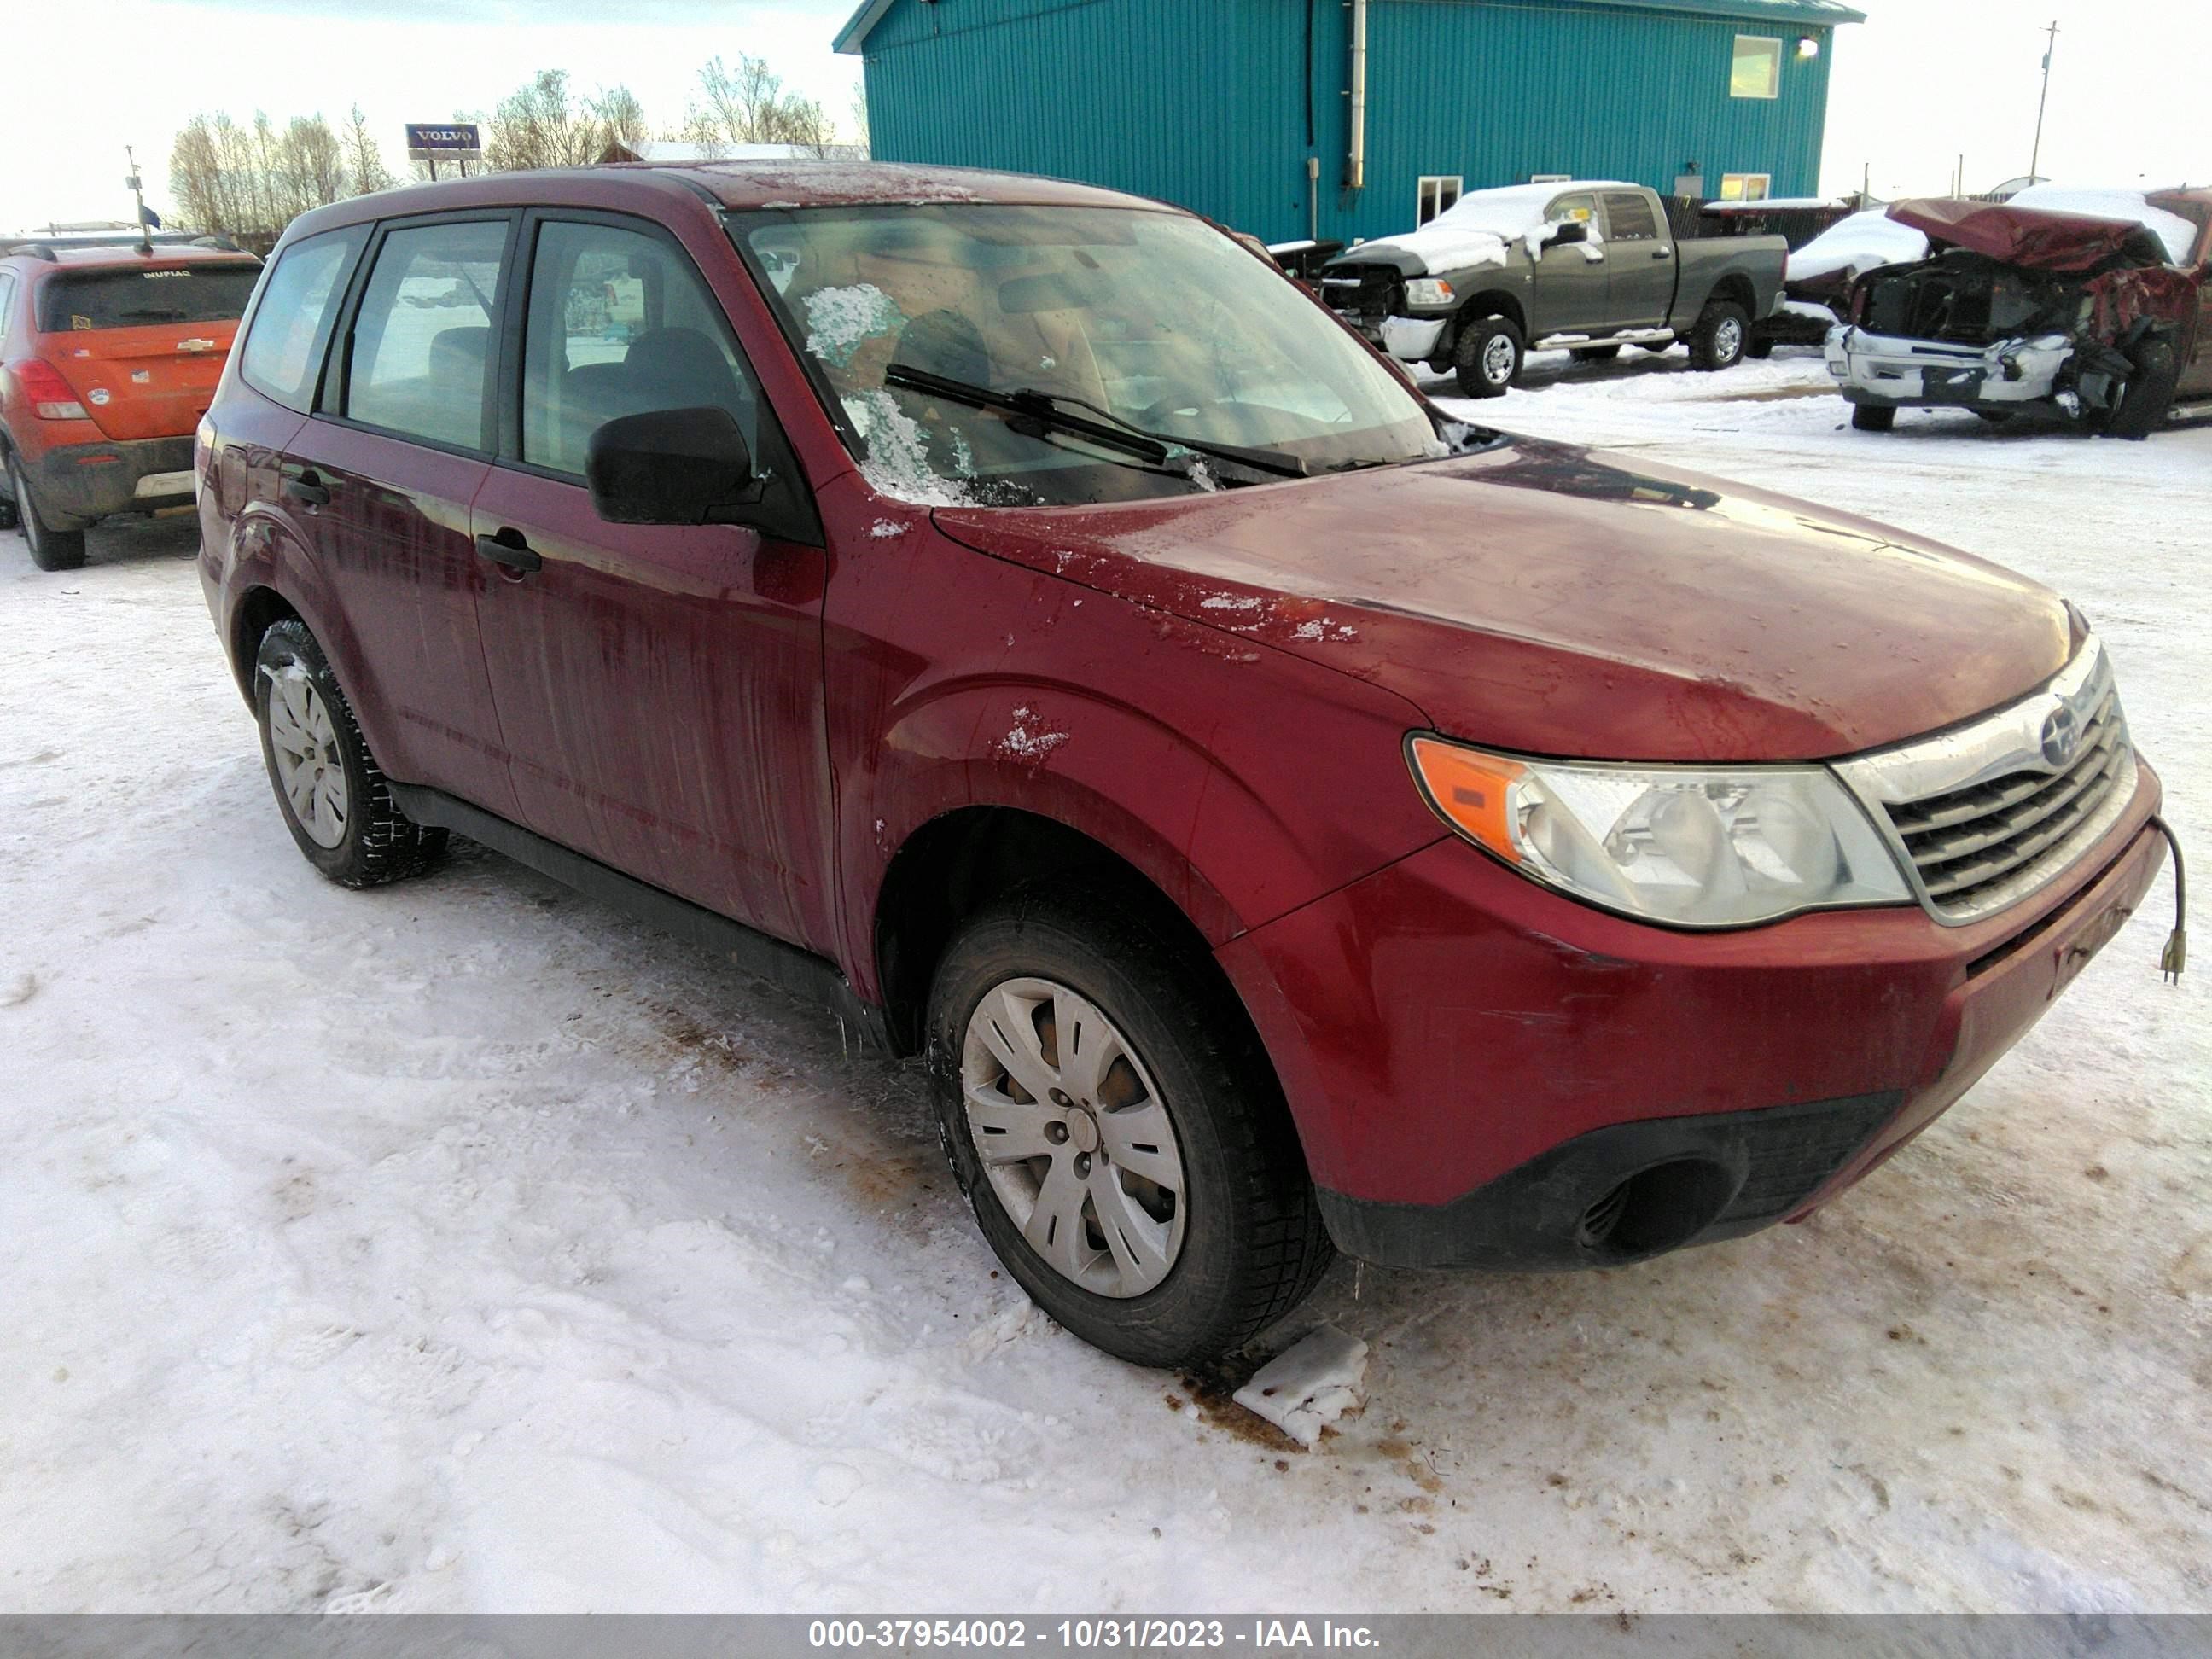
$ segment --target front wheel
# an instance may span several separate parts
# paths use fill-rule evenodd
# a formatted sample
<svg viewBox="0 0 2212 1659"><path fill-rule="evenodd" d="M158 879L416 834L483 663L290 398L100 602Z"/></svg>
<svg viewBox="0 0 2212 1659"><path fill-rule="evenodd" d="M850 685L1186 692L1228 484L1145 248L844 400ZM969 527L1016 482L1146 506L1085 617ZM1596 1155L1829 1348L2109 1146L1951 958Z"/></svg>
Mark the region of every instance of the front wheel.
<svg viewBox="0 0 2212 1659"><path fill-rule="evenodd" d="M2136 372L2126 382L2119 400L2103 428L2104 435L2124 439L2143 440L2164 423L2171 410L2178 386L2179 364L2172 345L2161 338L2142 342L2130 356Z"/></svg>
<svg viewBox="0 0 2212 1659"><path fill-rule="evenodd" d="M1711 373L1734 367L1743 359L1749 337L1750 320L1748 311L1733 301L1714 301L1707 306L1689 340L1693 368Z"/></svg>
<svg viewBox="0 0 2212 1659"><path fill-rule="evenodd" d="M1286 1108L1262 1051L1233 995L1149 909L1103 886L1030 887L970 920L950 946L934 976L928 1019L930 1069L945 1151L987 1240L1015 1281L1054 1320L1091 1344L1133 1363L1162 1366L1195 1363L1237 1347L1295 1307L1317 1282L1333 1255Z"/></svg>
<svg viewBox="0 0 2212 1659"><path fill-rule="evenodd" d="M1526 345L1520 330L1509 318L1490 315L1463 326L1455 349L1454 365L1458 387L1463 397L1483 398L1502 397L1520 377Z"/></svg>
<svg viewBox="0 0 2212 1659"><path fill-rule="evenodd" d="M417 873L433 862L447 843L447 830L416 825L398 811L319 641L302 623L290 618L273 624L263 636L254 667L254 699L265 763L284 820L301 853L325 877L348 887L368 887Z"/></svg>
<svg viewBox="0 0 2212 1659"><path fill-rule="evenodd" d="M59 572L76 569L83 564L86 557L85 535L82 530L58 530L46 525L41 516L19 460L12 453L7 460L11 497L34 564L41 571Z"/></svg>

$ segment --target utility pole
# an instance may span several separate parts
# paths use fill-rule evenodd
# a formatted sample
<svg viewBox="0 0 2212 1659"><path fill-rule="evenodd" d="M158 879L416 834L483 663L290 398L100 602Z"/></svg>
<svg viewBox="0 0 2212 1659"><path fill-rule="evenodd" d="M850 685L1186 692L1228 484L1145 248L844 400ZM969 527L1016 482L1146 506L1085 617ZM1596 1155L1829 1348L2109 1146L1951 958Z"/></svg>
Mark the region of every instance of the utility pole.
<svg viewBox="0 0 2212 1659"><path fill-rule="evenodd" d="M2042 64L2043 80L2030 172L2031 181L2037 176L2039 165L2040 141L2047 101L2052 58L2055 52L2055 40L2060 27L2055 19L2047 29L2048 43Z"/></svg>
<svg viewBox="0 0 2212 1659"><path fill-rule="evenodd" d="M125 183L133 192L137 208L137 227L140 232L140 251L143 253L151 253L150 228L147 221L143 195L142 181L136 162L133 147L126 144L126 160L130 169Z"/></svg>

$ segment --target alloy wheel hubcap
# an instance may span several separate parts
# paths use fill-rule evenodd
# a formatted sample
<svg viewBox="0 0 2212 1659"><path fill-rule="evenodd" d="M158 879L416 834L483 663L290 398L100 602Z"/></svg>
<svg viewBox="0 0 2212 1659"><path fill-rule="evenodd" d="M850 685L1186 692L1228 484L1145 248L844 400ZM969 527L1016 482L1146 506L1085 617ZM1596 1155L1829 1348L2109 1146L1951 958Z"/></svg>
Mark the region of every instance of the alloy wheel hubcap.
<svg viewBox="0 0 2212 1659"><path fill-rule="evenodd" d="M969 1018L963 1051L961 1084L970 1135L994 1194L1032 1249L1062 1277L1094 1293L1119 1299L1140 1296L1164 1281L1179 1255L1185 1230L1185 1176L1172 1120L1134 1048L1096 1004L1068 988L1038 977L1005 981L986 994Z"/></svg>
<svg viewBox="0 0 2212 1659"><path fill-rule="evenodd" d="M1741 348L1742 342L1742 328L1733 318L1721 322L1716 331L1716 344L1719 356L1724 359L1733 357Z"/></svg>
<svg viewBox="0 0 2212 1659"><path fill-rule="evenodd" d="M348 785L329 708L304 672L294 665L282 673L270 674L268 726L279 787L303 832L319 848L335 848L344 837L349 805Z"/></svg>
<svg viewBox="0 0 2212 1659"><path fill-rule="evenodd" d="M1492 385L1504 385L1510 380L1514 369L1516 355L1511 340L1503 336L1498 336L1488 343L1484 350L1483 362L1485 375Z"/></svg>

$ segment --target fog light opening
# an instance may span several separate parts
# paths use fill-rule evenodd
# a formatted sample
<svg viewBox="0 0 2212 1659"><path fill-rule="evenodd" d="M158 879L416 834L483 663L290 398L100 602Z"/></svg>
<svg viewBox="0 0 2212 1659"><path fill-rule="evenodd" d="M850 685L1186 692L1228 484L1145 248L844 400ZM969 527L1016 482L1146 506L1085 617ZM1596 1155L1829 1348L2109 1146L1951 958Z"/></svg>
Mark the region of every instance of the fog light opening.
<svg viewBox="0 0 2212 1659"><path fill-rule="evenodd" d="M1618 1184L1589 1206L1577 1225L1577 1243L1586 1251L1617 1261L1656 1255L1688 1242L1716 1219L1735 1194L1736 1178L1722 1165L1700 1160L1679 1160L1644 1170Z"/></svg>

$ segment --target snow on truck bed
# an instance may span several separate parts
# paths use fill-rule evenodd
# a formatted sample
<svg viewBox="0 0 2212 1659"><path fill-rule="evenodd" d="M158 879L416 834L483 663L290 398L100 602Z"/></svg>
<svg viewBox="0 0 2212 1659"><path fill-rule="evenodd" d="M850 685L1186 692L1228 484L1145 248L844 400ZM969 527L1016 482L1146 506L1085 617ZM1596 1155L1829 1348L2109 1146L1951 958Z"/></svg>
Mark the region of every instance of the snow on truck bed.
<svg viewBox="0 0 2212 1659"><path fill-rule="evenodd" d="M2212 1422L2200 1408L2212 1301L2212 1033L2205 969L2170 989L2152 971L2172 902L2166 881L2023 1045L1912 1146L1811 1223L1607 1274L1517 1278L1337 1270L1268 1348L1324 1323L1368 1346L1364 1403L1300 1456L1210 1381L1127 1368L1059 1333L1000 1277L945 1176L916 1075L844 1048L834 1024L505 860L467 849L428 880L362 894L320 882L285 836L199 598L189 521L94 531L85 570L34 574L17 536L0 534L0 1202L7 1431L0 1438L0 1608L30 1609L2106 1609L2212 1610ZM1583 438L1904 522L2021 565L2080 600L2114 651L2133 730L2168 782L2167 812L2199 856L2212 835L2212 696L2199 620L2211 604L2212 429L2120 445L1909 413L1887 437L1852 433L1814 354L1716 375L1638 352L1601 368L1534 359L1528 389L1464 412L1546 436Z"/></svg>

